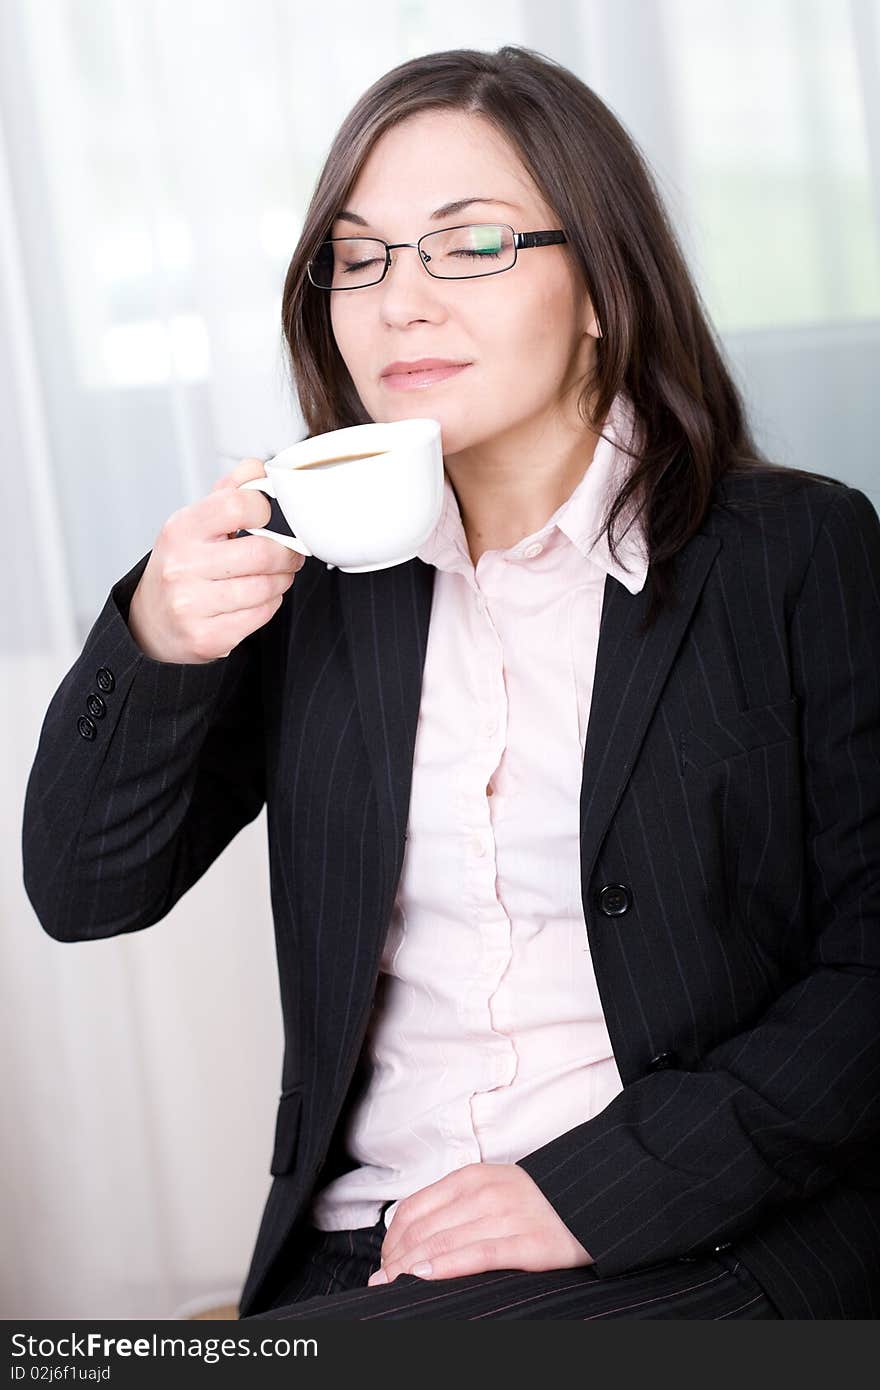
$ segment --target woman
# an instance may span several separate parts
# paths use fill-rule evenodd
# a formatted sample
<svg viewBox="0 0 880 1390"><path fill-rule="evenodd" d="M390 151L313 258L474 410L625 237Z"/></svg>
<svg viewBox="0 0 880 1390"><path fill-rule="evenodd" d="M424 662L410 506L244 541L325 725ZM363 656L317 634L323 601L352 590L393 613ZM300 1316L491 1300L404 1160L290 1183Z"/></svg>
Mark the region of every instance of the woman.
<svg viewBox="0 0 880 1390"><path fill-rule="evenodd" d="M332 146L286 278L282 320L309 435L350 424L428 415L441 421L447 482L443 517L414 561L368 575L346 575L237 530L267 525L267 499L235 488L263 467L248 459L207 498L171 517L148 555L116 587L50 707L28 790L24 837L26 886L45 930L62 940L109 936L158 922L265 802L286 1044L269 1196L240 1306L243 1318L864 1318L880 1312L880 1195L877 1191L878 976L880 524L865 494L832 479L764 462L641 157L611 112L568 71L525 49L430 54L389 72L358 101ZM73 805L82 831L67 855L49 865L43 845L58 846ZM97 720L80 713L95 678L107 694Z"/></svg>

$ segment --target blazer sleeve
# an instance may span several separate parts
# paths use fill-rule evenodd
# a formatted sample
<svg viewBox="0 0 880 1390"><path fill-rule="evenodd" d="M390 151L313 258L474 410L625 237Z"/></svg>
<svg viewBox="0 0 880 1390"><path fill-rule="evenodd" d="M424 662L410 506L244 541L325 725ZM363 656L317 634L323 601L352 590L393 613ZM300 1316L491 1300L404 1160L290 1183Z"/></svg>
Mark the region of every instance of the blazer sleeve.
<svg viewBox="0 0 880 1390"><path fill-rule="evenodd" d="M801 701L804 796L805 911L811 948L804 972L753 1025L708 1051L693 1070L657 1070L625 1086L602 1112L518 1161L593 1259L599 1277L702 1251L752 1231L777 1207L806 1201L839 1180L867 1187L880 1187L880 662L880 521L866 494L848 486L837 494L822 519L792 616L789 635L794 691Z"/></svg>
<svg viewBox="0 0 880 1390"><path fill-rule="evenodd" d="M266 798L258 628L224 658L204 664L163 663L144 655L127 626L129 603L149 559L149 553L114 586L78 657L54 694L46 713L26 790L22 834L23 877L26 891L44 931L60 942L103 938L148 927L162 919L244 825L256 818Z"/></svg>

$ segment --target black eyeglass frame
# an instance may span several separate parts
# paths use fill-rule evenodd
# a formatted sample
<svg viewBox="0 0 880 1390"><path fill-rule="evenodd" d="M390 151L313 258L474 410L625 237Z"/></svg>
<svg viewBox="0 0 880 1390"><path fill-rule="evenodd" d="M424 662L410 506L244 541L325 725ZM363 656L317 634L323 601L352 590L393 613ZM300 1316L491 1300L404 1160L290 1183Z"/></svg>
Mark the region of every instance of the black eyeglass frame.
<svg viewBox="0 0 880 1390"><path fill-rule="evenodd" d="M310 284L326 292L350 291L370 287L383 281L391 265L391 250L406 247L418 250L421 263L428 274L437 279L450 280L477 278L505 273L516 265L518 250L550 245L567 243L566 233L562 229L527 232L516 232L510 224L496 223L479 223L475 224L460 224L423 234L416 243L386 243L382 239L373 237L348 237L326 238L319 245L331 244L335 242L356 240L360 241L369 240L385 247L385 264L381 275L375 280L360 285L336 286L318 285L312 276L311 269L314 258L309 259L306 267ZM421 244L426 239L440 233L475 226L493 226L506 227L513 236L514 258L510 265L500 269L459 276L442 276L429 271Z"/></svg>

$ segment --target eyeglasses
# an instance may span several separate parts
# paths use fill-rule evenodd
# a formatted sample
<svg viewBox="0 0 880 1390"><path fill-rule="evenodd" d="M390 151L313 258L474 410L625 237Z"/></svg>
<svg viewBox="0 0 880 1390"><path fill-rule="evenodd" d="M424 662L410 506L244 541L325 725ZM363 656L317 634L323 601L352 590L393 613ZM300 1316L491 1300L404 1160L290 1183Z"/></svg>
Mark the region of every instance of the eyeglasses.
<svg viewBox="0 0 880 1390"><path fill-rule="evenodd" d="M400 247L412 247L418 250L421 263L430 275L443 279L473 278L495 274L511 269L516 262L518 250L563 243L568 239L562 230L517 232L508 224L468 224L424 234L416 243L389 244L378 238L350 237L332 238L321 243L315 256L307 262L307 272L312 285L330 291L362 288L378 283L384 278L391 264L391 251Z"/></svg>

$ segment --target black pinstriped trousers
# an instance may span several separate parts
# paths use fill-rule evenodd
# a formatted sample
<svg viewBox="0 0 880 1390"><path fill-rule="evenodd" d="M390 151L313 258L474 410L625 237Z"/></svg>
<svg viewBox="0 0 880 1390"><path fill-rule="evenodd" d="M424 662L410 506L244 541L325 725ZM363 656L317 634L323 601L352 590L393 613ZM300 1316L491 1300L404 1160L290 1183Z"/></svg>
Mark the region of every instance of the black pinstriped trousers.
<svg viewBox="0 0 880 1390"><path fill-rule="evenodd" d="M642 1271L600 1279L589 1266L545 1272L498 1270L453 1278L427 1280L401 1273L392 1284L366 1287L367 1278L378 1268L385 1233L384 1210L375 1226L352 1230L324 1232L312 1227L306 1233L306 1256L299 1275L278 1293L271 1308L251 1316L258 1319L287 1320L343 1319L348 1320L401 1319L479 1320L483 1318L585 1320L596 1318L779 1319L780 1315L754 1279L731 1251L653 1266Z"/></svg>

